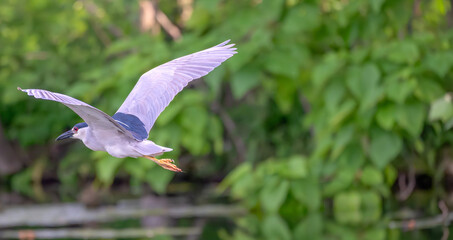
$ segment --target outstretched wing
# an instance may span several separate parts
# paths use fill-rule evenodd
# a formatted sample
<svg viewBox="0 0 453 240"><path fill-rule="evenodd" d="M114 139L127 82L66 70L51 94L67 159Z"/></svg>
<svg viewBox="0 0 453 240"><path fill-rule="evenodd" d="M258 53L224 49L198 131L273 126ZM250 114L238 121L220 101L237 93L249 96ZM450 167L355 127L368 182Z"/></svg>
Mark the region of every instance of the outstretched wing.
<svg viewBox="0 0 453 240"><path fill-rule="evenodd" d="M114 131L116 135L118 131L119 132L128 136L134 138L131 132L128 131L124 128L114 119L107 114L100 110L81 101L63 94L51 92L46 90L36 89L22 89L18 88L18 90L25 92L30 96L40 99L49 100L59 102L67 106L76 113L87 123L89 127L95 130Z"/></svg>
<svg viewBox="0 0 453 240"><path fill-rule="evenodd" d="M149 132L157 118L179 92L191 81L207 74L236 53L236 48L233 48L234 44L225 45L229 42L229 40L211 48L178 58L152 69L141 76L138 82L114 116L118 114L126 114L122 116L137 117L143 124L146 132L142 133L146 139Z"/></svg>

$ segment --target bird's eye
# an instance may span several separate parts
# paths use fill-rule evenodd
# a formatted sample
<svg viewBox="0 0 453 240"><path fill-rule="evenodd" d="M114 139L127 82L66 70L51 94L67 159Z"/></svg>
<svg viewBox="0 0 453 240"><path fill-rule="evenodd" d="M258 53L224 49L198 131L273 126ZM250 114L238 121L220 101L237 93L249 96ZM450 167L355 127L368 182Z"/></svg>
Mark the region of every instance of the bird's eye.
<svg viewBox="0 0 453 240"><path fill-rule="evenodd" d="M79 128L75 127L72 129L76 132L79 130L77 129Z"/></svg>

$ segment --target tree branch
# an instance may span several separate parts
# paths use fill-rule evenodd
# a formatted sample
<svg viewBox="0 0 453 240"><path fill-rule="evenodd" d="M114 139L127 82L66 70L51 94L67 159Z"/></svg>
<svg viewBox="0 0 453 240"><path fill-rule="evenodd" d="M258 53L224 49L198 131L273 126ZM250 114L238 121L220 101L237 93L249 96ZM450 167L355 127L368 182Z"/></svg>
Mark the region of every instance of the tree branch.
<svg viewBox="0 0 453 240"><path fill-rule="evenodd" d="M442 226L448 226L453 219L453 212L451 212L447 214L441 214L433 217L420 219L414 219L399 221L390 221L388 225L389 229L400 229L407 230L412 231L410 230L427 229Z"/></svg>
<svg viewBox="0 0 453 240"><path fill-rule="evenodd" d="M9 207L0 212L0 228L27 226L47 226L51 227L72 225L93 222L109 222L121 219L128 219L141 218L147 216L162 216L178 218L191 217L217 217L240 216L246 213L244 209L236 206L220 205L186 206L164 207L142 207L139 203L131 204L120 204L115 206L103 207L92 209L87 208L83 205L78 203L71 203L67 204L56 204L46 205L28 206Z"/></svg>
<svg viewBox="0 0 453 240"><path fill-rule="evenodd" d="M164 228L144 229L140 228L118 229L93 229L77 228L55 229L24 230L8 230L0 231L0 239L63 239L71 238L76 239L102 239L125 238L152 238L160 235L178 237L182 236L201 235L202 229L198 227L174 227L172 228Z"/></svg>

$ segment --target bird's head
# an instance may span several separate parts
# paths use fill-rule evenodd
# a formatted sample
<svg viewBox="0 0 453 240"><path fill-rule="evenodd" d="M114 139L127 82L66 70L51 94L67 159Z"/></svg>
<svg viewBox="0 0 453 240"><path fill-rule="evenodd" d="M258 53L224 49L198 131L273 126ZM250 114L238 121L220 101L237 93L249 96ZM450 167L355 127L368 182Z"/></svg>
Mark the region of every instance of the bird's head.
<svg viewBox="0 0 453 240"><path fill-rule="evenodd" d="M88 125L85 122L74 125L74 127L60 135L56 140L57 141L65 139L70 138L84 139Z"/></svg>

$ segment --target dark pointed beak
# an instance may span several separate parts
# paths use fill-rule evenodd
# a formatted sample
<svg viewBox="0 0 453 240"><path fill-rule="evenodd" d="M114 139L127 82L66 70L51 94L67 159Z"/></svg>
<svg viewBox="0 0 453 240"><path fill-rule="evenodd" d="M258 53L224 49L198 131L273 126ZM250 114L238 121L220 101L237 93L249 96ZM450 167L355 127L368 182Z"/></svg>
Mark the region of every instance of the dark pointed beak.
<svg viewBox="0 0 453 240"><path fill-rule="evenodd" d="M71 138L73 136L73 132L74 131L71 130L67 131L62 134L58 137L57 137L56 141L62 140L64 139Z"/></svg>

